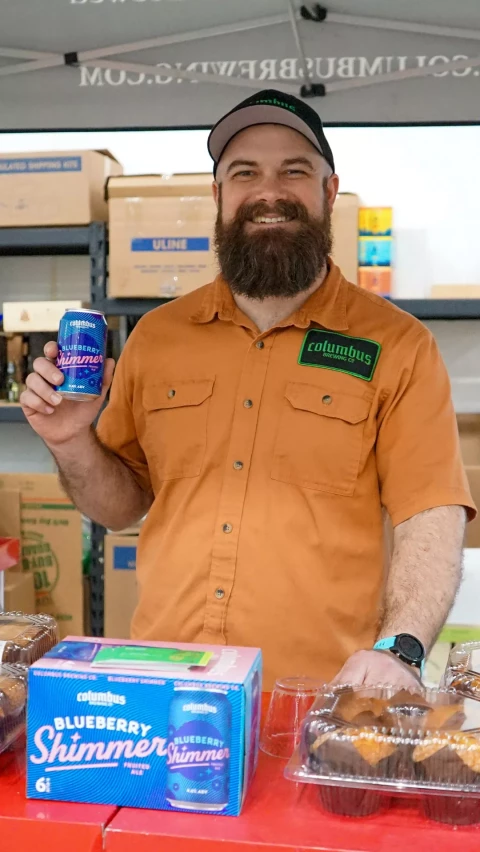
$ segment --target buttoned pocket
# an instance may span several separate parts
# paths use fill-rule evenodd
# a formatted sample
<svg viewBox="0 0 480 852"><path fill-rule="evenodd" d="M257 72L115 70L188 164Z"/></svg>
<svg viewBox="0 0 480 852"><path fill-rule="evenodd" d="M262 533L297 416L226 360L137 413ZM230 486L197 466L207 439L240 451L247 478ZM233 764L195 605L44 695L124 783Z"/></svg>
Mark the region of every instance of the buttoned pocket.
<svg viewBox="0 0 480 852"><path fill-rule="evenodd" d="M367 398L329 390L315 385L291 382L287 386L274 452L272 475L273 479L315 490L346 496L353 494L357 480L362 451L364 431L371 404Z"/></svg>
<svg viewBox="0 0 480 852"><path fill-rule="evenodd" d="M144 443L147 460L154 468L155 473L160 480L165 480L197 476L201 472L206 448L209 401L213 392L214 378L159 382L144 389L143 396L143 404L145 411L145 432Z"/></svg>

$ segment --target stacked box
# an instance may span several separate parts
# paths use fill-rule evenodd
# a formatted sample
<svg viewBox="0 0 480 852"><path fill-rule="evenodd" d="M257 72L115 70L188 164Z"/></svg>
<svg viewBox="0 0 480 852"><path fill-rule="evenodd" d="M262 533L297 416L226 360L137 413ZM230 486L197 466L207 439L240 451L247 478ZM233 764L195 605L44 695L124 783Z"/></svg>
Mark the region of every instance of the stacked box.
<svg viewBox="0 0 480 852"><path fill-rule="evenodd" d="M363 288L383 296L387 296L391 294L392 274L392 207L362 207L359 212L359 238L358 253L359 267L358 284Z"/></svg>

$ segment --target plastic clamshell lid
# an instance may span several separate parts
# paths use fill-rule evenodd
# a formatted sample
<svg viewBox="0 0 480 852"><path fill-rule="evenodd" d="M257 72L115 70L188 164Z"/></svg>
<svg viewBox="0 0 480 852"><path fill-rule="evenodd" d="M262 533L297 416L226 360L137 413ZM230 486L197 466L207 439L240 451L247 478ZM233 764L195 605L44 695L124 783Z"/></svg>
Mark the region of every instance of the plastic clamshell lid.
<svg viewBox="0 0 480 852"><path fill-rule="evenodd" d="M453 689L460 694L469 697L480 699L480 642L477 641L458 644L451 650L444 678L445 686Z"/></svg>
<svg viewBox="0 0 480 852"><path fill-rule="evenodd" d="M56 622L51 616L39 614L35 615L28 615L18 612L5 612L0 614L0 664L4 663L17 664L28 666L39 659L56 645L58 641L58 630Z"/></svg>
<svg viewBox="0 0 480 852"><path fill-rule="evenodd" d="M298 781L341 787L353 787L389 792L442 794L447 795L480 795L480 702L447 689L429 689L417 694L385 687L366 688L348 685L319 694L303 724L300 744L285 770L286 777Z"/></svg>
<svg viewBox="0 0 480 852"><path fill-rule="evenodd" d="M25 726L25 714L27 691L27 668L6 665L0 665L0 753L7 749L24 730Z"/></svg>

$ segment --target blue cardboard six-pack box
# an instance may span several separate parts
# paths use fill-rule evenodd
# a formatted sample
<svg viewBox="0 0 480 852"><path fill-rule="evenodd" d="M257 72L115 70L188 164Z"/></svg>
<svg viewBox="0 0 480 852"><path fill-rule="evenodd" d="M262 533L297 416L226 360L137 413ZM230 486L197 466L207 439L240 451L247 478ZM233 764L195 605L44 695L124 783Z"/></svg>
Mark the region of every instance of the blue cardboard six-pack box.
<svg viewBox="0 0 480 852"><path fill-rule="evenodd" d="M28 798L234 815L239 814L256 766L259 735L261 692L261 652L257 649L217 646L153 643L67 637L29 670L29 695L27 729L27 794Z"/></svg>

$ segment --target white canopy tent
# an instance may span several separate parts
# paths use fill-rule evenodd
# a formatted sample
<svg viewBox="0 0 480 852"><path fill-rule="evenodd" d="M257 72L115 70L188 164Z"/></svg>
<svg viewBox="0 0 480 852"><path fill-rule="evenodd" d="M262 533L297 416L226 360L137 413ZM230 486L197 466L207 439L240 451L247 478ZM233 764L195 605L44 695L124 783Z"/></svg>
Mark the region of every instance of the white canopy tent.
<svg viewBox="0 0 480 852"><path fill-rule="evenodd" d="M206 127L253 90L276 88L308 98L327 124L462 122L480 122L480 0L402 0L401 4L379 0L330 0L325 5L289 0L172 0L34 0L0 0L0 130Z"/></svg>

